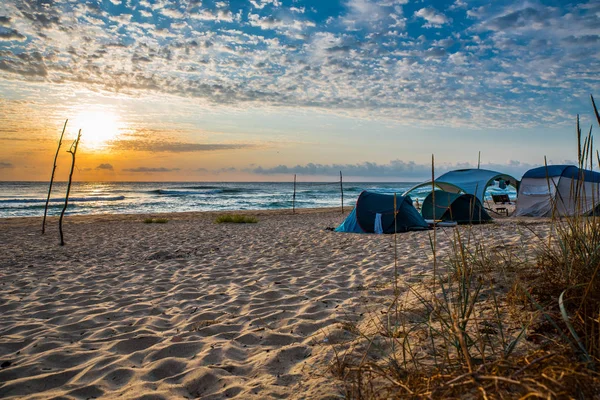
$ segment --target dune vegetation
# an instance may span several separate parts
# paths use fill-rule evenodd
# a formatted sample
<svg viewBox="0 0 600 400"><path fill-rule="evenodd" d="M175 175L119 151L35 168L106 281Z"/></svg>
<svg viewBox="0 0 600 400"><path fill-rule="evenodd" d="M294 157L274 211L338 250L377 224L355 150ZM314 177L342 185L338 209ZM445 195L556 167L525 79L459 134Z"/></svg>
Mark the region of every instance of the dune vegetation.
<svg viewBox="0 0 600 400"><path fill-rule="evenodd" d="M600 275L600 216L553 217L550 223L541 221L518 221L519 235L533 240L533 247L483 237L476 226L456 227L430 233L432 273L425 277L408 280L399 275L397 257L394 281L388 283L392 294L386 303L372 305L361 321L345 323L344 329L354 334L350 340L332 345L334 356L331 373L343 382L344 391L349 398L598 398L600 394ZM589 169L600 168L600 154L594 151L591 130L583 140L578 122L579 167ZM451 247L441 253L436 247L440 235L449 236ZM600 118L592 96L592 104L599 126ZM573 187L572 193L575 197L582 187ZM398 252L398 240L394 237L394 251Z"/></svg>

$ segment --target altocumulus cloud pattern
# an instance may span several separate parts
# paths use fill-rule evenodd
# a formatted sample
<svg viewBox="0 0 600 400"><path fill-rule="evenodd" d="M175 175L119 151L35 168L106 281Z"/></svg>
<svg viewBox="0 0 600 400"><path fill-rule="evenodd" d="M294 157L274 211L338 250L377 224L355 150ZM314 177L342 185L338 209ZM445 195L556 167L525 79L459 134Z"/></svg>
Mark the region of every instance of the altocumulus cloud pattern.
<svg viewBox="0 0 600 400"><path fill-rule="evenodd" d="M445 125L503 126L509 123L521 127L561 120L582 110L581 96L596 89L600 70L600 3L596 1L580 2L536 2L442 1L410 2L406 0L345 0L339 1L295 0L203 1L141 0L80 1L54 0L7 0L0 3L0 79L81 85L91 89L129 94L166 93L213 103L267 107L304 107L432 124L442 120Z"/></svg>

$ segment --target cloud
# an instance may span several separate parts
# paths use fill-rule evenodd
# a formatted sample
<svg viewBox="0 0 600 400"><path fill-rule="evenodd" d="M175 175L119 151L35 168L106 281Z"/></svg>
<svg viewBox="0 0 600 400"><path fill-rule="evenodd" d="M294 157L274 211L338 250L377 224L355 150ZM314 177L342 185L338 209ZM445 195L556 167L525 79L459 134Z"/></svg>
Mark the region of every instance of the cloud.
<svg viewBox="0 0 600 400"><path fill-rule="evenodd" d="M6 27L6 28L10 27L10 24L11 18L6 16L0 16L0 27Z"/></svg>
<svg viewBox="0 0 600 400"><path fill-rule="evenodd" d="M426 20L428 22L423 27L440 27L445 24L450 22L450 19L443 14L432 8L428 7L429 8L423 8L415 12L415 16L420 17Z"/></svg>
<svg viewBox="0 0 600 400"><path fill-rule="evenodd" d="M406 176L418 176L425 175L431 167L426 165L419 165L413 162L406 162L399 160L394 160L387 164L380 164L369 162L354 164L320 164L310 163L303 165L289 166L283 165L267 168L260 166L250 169L250 172L261 175L284 174L321 175L328 176L338 175L341 170L346 176L373 177L392 177L401 175Z"/></svg>
<svg viewBox="0 0 600 400"><path fill-rule="evenodd" d="M447 51L443 49L439 48L431 48L423 52L423 56L427 59L431 59L442 58L446 56L447 55Z"/></svg>
<svg viewBox="0 0 600 400"><path fill-rule="evenodd" d="M571 45L595 45L599 43L600 43L600 35L585 35L578 37L572 36L572 35L562 39L562 41Z"/></svg>
<svg viewBox="0 0 600 400"><path fill-rule="evenodd" d="M10 51L0 50L0 71L4 71L28 77L40 77L44 78L48 75L48 71L42 53L36 51L29 53L25 52L17 54Z"/></svg>
<svg viewBox="0 0 600 400"><path fill-rule="evenodd" d="M12 168L14 167L12 163L6 162L0 162L0 169L5 169Z"/></svg>
<svg viewBox="0 0 600 400"><path fill-rule="evenodd" d="M282 19L273 16L261 17L256 14L249 14L248 19L250 26L260 27L263 30L279 30L284 33L286 32L293 31L297 32L305 29L308 27L314 27L315 25L314 21L304 20L299 20L290 18Z"/></svg>
<svg viewBox="0 0 600 400"><path fill-rule="evenodd" d="M365 30L371 33L386 35L391 35L394 29L399 29L404 30L406 26L406 17L404 19L402 5L407 2L403 0L380 1L372 0L346 0L344 4L347 10L347 14L342 16L340 20L345 26L347 31L358 31Z"/></svg>
<svg viewBox="0 0 600 400"><path fill-rule="evenodd" d="M149 173L147 174L155 173L172 172L181 170L179 169L181 168L176 168L154 167L138 167L136 168L131 168L123 169L121 170L125 172L140 173Z"/></svg>
<svg viewBox="0 0 600 400"><path fill-rule="evenodd" d="M467 63L467 57L464 53L460 52L455 52L457 53L450 54L448 58L451 63L458 65L463 65Z"/></svg>
<svg viewBox="0 0 600 400"><path fill-rule="evenodd" d="M114 169L112 165L108 163L103 163L99 165L94 169L99 170L104 170L113 171Z"/></svg>
<svg viewBox="0 0 600 400"><path fill-rule="evenodd" d="M228 10L220 9L215 11L211 11L206 9L202 9L197 13L191 15L191 18L200 20L211 21L216 21L233 22L236 18L232 12Z"/></svg>
<svg viewBox="0 0 600 400"><path fill-rule="evenodd" d="M126 25L130 23L133 17L133 15L124 13L125 14L122 14L110 16L110 20L113 22L117 23L119 25Z"/></svg>
<svg viewBox="0 0 600 400"><path fill-rule="evenodd" d="M481 18L485 16L487 11L488 11L488 6L481 6L479 7L475 7L471 9L467 10L467 17L472 18Z"/></svg>
<svg viewBox="0 0 600 400"><path fill-rule="evenodd" d="M16 7L20 12L21 15L33 25L35 29L39 31L48 29L57 28L61 25L60 19L61 9L55 5L53 1L24 1L20 0L15 2Z"/></svg>
<svg viewBox="0 0 600 400"><path fill-rule="evenodd" d="M528 27L532 27L536 24L546 25L553 12L548 9L537 9L532 7L528 7L492 19L486 23L486 27L493 30L501 31L518 28Z"/></svg>
<svg viewBox="0 0 600 400"><path fill-rule="evenodd" d="M296 174L314 176L339 176L340 170L345 176L369 178L412 179L418 179L427 180L431 175L431 164L418 164L412 161L393 160L386 164L368 162L353 164L319 164L311 163L293 166L280 165L273 167L265 167L259 166L246 169L246 172L262 175L289 175ZM493 163L480 165L484 169L488 169L512 175L519 179L528 170L539 165L524 163L517 161L511 160L504 164ZM452 170L477 167L473 164L467 163L446 164L436 165L436 176Z"/></svg>
<svg viewBox="0 0 600 400"><path fill-rule="evenodd" d="M450 7L451 10L459 9L468 7L468 4L465 2L461 0L455 0L455 1Z"/></svg>
<svg viewBox="0 0 600 400"><path fill-rule="evenodd" d="M382 19L384 16L384 10L378 3L367 0L348 0L346 4L350 11L348 18L352 19L354 18L358 20L367 22Z"/></svg>
<svg viewBox="0 0 600 400"><path fill-rule="evenodd" d="M215 170L210 171L215 174L228 173L233 173L238 172L238 169L234 167L226 167Z"/></svg>
<svg viewBox="0 0 600 400"><path fill-rule="evenodd" d="M161 9L160 12L163 15L171 18L178 19L182 18L185 16L184 15L181 11L174 9L168 8L166 9Z"/></svg>
<svg viewBox="0 0 600 400"><path fill-rule="evenodd" d="M233 150L252 147L252 145L244 144L206 144L182 142L154 141L144 141L142 138L137 140L122 140L111 142L112 147L121 150L137 151L156 152L184 153L189 152L200 152L226 150Z"/></svg>
<svg viewBox="0 0 600 400"><path fill-rule="evenodd" d="M28 38L27 37L23 35L16 30L15 29L11 29L7 31L0 31L0 40L5 41L24 41Z"/></svg>
<svg viewBox="0 0 600 400"><path fill-rule="evenodd" d="M9 84L31 83L31 88L42 83L50 91L78 87L92 91L138 98L167 95L196 101L203 106L254 107L269 111L284 108L303 109L358 118L394 120L405 125L500 128L542 126L562 124L584 107L579 93L592 93L597 86L600 8L593 2L545 7L536 2L495 3L474 12L479 18L466 18L465 7L474 4L463 0L450 1L447 15L431 7L418 6L409 19L404 17L405 0L342 0L337 7L327 7L316 1L313 8L299 1L259 0L240 2L220 1L203 9L200 1L182 2L167 0L122 1L129 10L90 2L16 0L2 3L0 21L0 80ZM152 143L134 147L146 151L184 152L184 146ZM187 151L227 150L231 148L194 144ZM421 25L445 28L438 32L422 33ZM131 149L133 144L121 143Z"/></svg>
<svg viewBox="0 0 600 400"><path fill-rule="evenodd" d="M270 4L274 7L280 7L281 5L281 1L279 0L250 0L250 2L254 7L258 9L262 9L266 6Z"/></svg>

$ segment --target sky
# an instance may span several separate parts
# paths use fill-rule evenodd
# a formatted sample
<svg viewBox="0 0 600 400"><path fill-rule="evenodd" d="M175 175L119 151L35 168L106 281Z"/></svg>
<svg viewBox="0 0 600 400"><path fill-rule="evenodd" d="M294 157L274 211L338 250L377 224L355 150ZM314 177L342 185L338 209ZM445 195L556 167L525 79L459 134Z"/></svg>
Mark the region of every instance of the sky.
<svg viewBox="0 0 600 400"><path fill-rule="evenodd" d="M587 133L594 120L589 94L600 95L600 1L543 1L275 0L101 0L5 0L0 3L0 180L49 180L58 140L66 118L68 122L58 160L57 180L67 179L72 156L67 152L80 129L82 136L76 159L75 179L82 181L290 181L296 173L300 181L332 181L342 172L351 181L419 181L431 176L432 154L437 174L457 168L480 167L515 175L518 180L527 169L548 163L573 163L577 156L575 117L580 114L582 130Z"/></svg>

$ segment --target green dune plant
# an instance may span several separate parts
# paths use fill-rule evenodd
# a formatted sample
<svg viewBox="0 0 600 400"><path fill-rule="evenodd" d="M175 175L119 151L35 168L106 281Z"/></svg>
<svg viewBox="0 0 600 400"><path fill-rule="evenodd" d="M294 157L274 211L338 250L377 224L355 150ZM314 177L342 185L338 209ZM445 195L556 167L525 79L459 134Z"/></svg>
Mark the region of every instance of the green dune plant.
<svg viewBox="0 0 600 400"><path fill-rule="evenodd" d="M257 223L258 219L253 216L249 216L238 214L223 214L225 215L220 215L216 217L215 222L219 224L222 223Z"/></svg>
<svg viewBox="0 0 600 400"><path fill-rule="evenodd" d="M166 218L146 218L142 221L145 223L161 223L163 224L168 222L169 220Z"/></svg>

